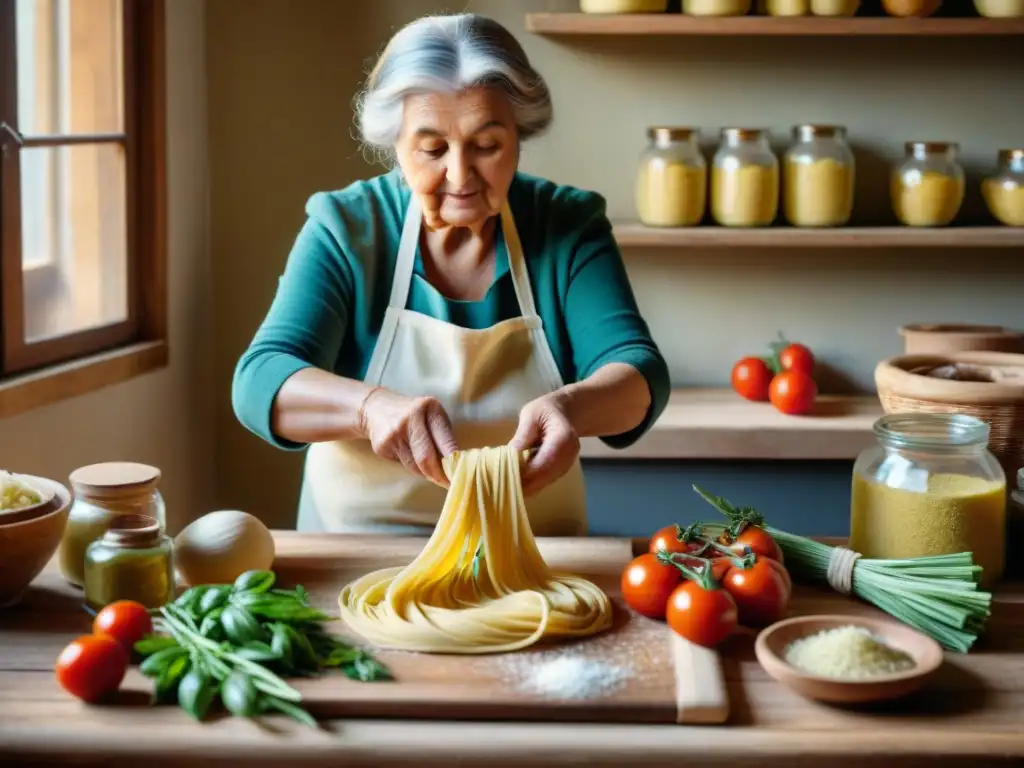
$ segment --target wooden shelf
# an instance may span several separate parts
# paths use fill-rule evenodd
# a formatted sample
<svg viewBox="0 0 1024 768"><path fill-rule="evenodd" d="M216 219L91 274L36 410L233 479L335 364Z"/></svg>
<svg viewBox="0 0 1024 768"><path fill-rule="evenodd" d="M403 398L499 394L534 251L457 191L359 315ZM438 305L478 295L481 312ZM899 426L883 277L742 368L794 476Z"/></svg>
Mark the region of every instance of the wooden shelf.
<svg viewBox="0 0 1024 768"><path fill-rule="evenodd" d="M617 222L613 224L616 241L624 247L679 248L683 247L698 248L728 247L735 248L862 248L867 247L926 248L960 247L1009 248L1024 247L1024 229L1004 226L923 228L903 227L850 227L827 229L806 229L784 226L745 229L714 226L701 226L689 228L654 228L631 222Z"/></svg>
<svg viewBox="0 0 1024 768"><path fill-rule="evenodd" d="M545 35L608 35L753 36L926 36L939 37L962 36L1005 36L1024 35L1024 19L855 17L847 18L747 16L724 18L690 16L678 13L641 14L527 13L526 28L528 32Z"/></svg>
<svg viewBox="0 0 1024 768"><path fill-rule="evenodd" d="M658 459L811 460L853 460L864 447L874 444L873 423L884 413L876 396L820 396L813 413L805 416L789 416L777 411L770 403L755 403L745 400L729 389L682 388L673 391L667 408L651 430L638 442L625 450L612 450L595 438L582 440L581 457L590 459L645 460Z"/></svg>

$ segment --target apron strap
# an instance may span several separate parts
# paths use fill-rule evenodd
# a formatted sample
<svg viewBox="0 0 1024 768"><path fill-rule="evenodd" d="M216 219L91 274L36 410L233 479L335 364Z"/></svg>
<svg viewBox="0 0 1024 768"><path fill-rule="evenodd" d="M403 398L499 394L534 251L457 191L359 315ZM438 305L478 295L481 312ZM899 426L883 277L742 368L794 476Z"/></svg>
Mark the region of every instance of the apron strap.
<svg viewBox="0 0 1024 768"><path fill-rule="evenodd" d="M530 282L525 256L509 203L506 198L501 211L501 222L509 263L509 268L521 315L525 317L533 317L537 315L533 291Z"/></svg>
<svg viewBox="0 0 1024 768"><path fill-rule="evenodd" d="M413 193L406 212L401 239L399 244L389 303L389 307L403 311L407 307L422 221L421 208L418 200Z"/></svg>

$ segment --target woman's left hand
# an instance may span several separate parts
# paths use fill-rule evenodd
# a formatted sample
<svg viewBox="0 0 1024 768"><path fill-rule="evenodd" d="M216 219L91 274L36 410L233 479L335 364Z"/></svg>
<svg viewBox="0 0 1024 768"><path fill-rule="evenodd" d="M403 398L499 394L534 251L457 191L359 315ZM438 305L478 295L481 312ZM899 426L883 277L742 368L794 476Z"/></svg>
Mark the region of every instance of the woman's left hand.
<svg viewBox="0 0 1024 768"><path fill-rule="evenodd" d="M572 466L579 454L580 442L576 432L566 414L557 394L548 394L529 402L521 411L517 431L510 443L517 451L537 449L523 469L522 481L524 495L529 496L535 494L564 475Z"/></svg>

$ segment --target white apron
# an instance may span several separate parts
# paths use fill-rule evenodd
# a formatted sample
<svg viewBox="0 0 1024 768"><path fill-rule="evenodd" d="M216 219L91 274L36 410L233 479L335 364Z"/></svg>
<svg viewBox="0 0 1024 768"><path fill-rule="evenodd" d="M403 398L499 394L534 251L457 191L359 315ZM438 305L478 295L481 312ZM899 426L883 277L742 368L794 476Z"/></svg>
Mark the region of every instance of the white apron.
<svg viewBox="0 0 1024 768"><path fill-rule="evenodd" d="M381 386L408 396L433 396L441 402L452 422L459 449L507 444L515 434L520 410L528 402L564 385L537 313L521 243L507 201L500 216L510 269L521 315L485 329L466 329L407 309L422 219L421 209L414 196L406 213L389 303L365 378L365 384ZM429 535L438 519L447 490L406 470L400 463L375 456L367 439L312 443L307 452L297 525L299 531L396 533L402 535ZM585 535L587 527L584 482L578 458L568 473L526 502L533 532L539 536Z"/></svg>

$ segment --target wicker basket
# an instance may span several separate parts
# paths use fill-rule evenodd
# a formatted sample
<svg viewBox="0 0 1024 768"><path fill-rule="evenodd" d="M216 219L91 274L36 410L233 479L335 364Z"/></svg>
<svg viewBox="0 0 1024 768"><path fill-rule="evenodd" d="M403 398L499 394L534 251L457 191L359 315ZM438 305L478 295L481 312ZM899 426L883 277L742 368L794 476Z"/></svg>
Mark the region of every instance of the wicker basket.
<svg viewBox="0 0 1024 768"><path fill-rule="evenodd" d="M989 449L1001 463L1009 478L1013 478L1024 463L1024 355L998 352L965 352L946 355L903 355L884 360L876 366L874 378L882 406L887 413L910 412L967 414L983 420L990 425ZM924 374L935 369L958 372L976 380L959 380Z"/></svg>

